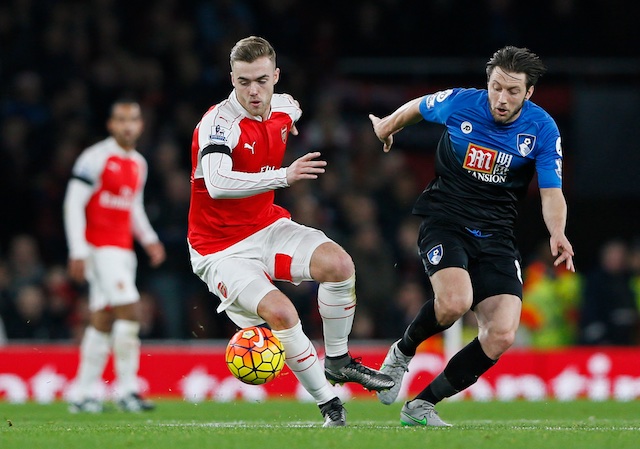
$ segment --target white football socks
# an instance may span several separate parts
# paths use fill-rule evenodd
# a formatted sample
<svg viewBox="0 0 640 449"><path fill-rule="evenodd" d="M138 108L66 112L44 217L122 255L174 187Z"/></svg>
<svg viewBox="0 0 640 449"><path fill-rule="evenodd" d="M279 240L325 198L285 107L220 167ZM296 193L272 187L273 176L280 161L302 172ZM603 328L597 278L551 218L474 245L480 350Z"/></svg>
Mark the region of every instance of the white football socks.
<svg viewBox="0 0 640 449"><path fill-rule="evenodd" d="M92 326L88 326L85 330L80 347L80 360L76 380L76 386L80 401L89 398L95 398L96 382L101 381L110 350L110 334L99 331Z"/></svg>
<svg viewBox="0 0 640 449"><path fill-rule="evenodd" d="M318 404L323 404L333 399L336 395L329 385L325 377L323 364L319 360L317 352L313 344L303 331L300 321L294 327L284 330L272 330L273 334L280 340L285 350L286 363L297 378Z"/></svg>
<svg viewBox="0 0 640 449"><path fill-rule="evenodd" d="M325 347L326 356L334 357L343 355L348 352L348 337L352 328L356 307L355 280L355 274L348 279L340 282L324 282L319 285L318 294L318 301L319 311L322 318Z"/></svg>
<svg viewBox="0 0 640 449"><path fill-rule="evenodd" d="M138 392L137 375L139 366L140 352L140 341L139 336L140 324L134 321L118 319L114 322L112 330L114 358L114 364L117 377L119 394L122 397L129 394Z"/></svg>

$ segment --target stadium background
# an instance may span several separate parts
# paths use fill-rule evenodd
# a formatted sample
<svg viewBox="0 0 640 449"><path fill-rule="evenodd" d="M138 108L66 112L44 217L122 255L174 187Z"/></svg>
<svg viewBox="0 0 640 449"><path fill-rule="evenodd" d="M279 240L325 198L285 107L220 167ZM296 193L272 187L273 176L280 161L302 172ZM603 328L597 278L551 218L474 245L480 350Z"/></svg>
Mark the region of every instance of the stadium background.
<svg viewBox="0 0 640 449"><path fill-rule="evenodd" d="M206 108L229 94L228 51L238 39L252 33L266 37L275 45L282 74L279 90L293 93L305 111L299 124L300 136L290 141L289 160L309 150L320 149L331 165L323 179L278 192L278 200L292 211L295 220L321 228L350 251L357 265L359 308L353 339L388 339L396 337L430 291L414 250L416 223L409 213L413 201L433 173L432 157L440 130L427 124L402 133L392 154L383 155L368 122L367 113L386 114L408 98L451 86L484 87L484 63L496 48L506 44L527 46L540 55L549 68L532 99L554 115L563 133L565 156L565 189L570 209L568 234L575 246L579 277L598 265L598 250L613 236L630 242L639 237L640 183L636 182L640 160L636 135L640 97L640 35L627 1L544 0L530 4L509 0L477 0L310 2L291 0L247 0L127 2L111 0L8 0L0 4L0 313L10 340L78 341L86 319L86 291L65 279L66 250L60 208L72 163L83 148L106 135L104 124L109 103L121 94L135 94L143 105L147 129L138 148L149 160L150 174L145 195L149 216L168 250L169 260L158 270L149 270L141 253L139 282L145 309L142 338L184 340L228 338L234 330L226 318L215 314L216 302L190 270L185 244L189 186L189 148L192 130ZM522 205L518 232L525 263L534 262L546 237L535 184ZM309 335L322 338L312 286L283 287L297 303ZM576 278L569 311L574 328L581 299ZM523 326L522 346L535 344L535 309L531 327ZM576 343L576 329L569 329L570 337L550 344Z"/></svg>

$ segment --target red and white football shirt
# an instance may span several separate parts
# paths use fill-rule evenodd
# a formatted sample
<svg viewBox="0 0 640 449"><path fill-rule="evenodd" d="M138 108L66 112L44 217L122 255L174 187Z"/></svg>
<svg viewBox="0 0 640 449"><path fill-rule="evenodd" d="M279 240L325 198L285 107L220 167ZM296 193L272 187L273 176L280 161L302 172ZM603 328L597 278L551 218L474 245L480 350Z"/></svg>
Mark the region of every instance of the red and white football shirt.
<svg viewBox="0 0 640 449"><path fill-rule="evenodd" d="M110 246L132 249L134 236L143 244L152 243L159 239L150 224L143 207L143 191L147 176L147 164L143 156L135 150L126 151L118 145L114 138L110 137L84 150L75 163L66 196L64 213L65 225L71 258L85 258L88 252L88 244L95 247Z"/></svg>
<svg viewBox="0 0 640 449"><path fill-rule="evenodd" d="M252 116L239 104L234 90L228 99L210 108L204 115L194 131L191 150L192 164L188 239L190 246L202 256L226 249L283 217L290 218L290 213L274 203L274 189L288 186L286 180L286 169L281 167L290 130L301 115L301 110L290 96L282 94L274 94L271 103L271 114L267 120ZM203 150L209 151L213 148L216 162L228 157L221 154L230 152L232 168L221 173L216 171L218 167L203 162ZM207 188L205 177L209 183L214 182L220 190L225 191L225 197L214 199ZM219 146L219 152L213 146Z"/></svg>

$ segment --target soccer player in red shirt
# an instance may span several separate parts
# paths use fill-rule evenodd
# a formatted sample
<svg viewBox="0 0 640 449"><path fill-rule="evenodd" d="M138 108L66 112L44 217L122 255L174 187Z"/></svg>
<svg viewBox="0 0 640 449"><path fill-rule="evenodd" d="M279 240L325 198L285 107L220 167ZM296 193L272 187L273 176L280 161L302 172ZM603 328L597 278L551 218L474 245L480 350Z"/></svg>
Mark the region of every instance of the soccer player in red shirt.
<svg viewBox="0 0 640 449"><path fill-rule="evenodd" d="M297 135L295 124L302 114L299 105L290 95L273 93L281 71L276 67L276 54L270 43L259 37L252 36L241 40L233 48L230 55L232 91L228 98L213 106L205 113L193 134L192 148L191 199L188 238L193 270L220 300L218 312L224 311L239 328L266 323L285 347L286 363L319 406L325 421L323 426L342 426L346 424L343 405L328 383L356 382L371 390L381 390L393 387L390 377L363 365L348 353L348 336L351 330L356 305L354 264L350 256L321 231L293 222L288 211L274 203L274 191L302 180L317 179L326 165L318 152L309 153L297 159L288 167L281 167L289 135ZM289 298L273 285L272 279L298 284L303 281L319 282L318 304L323 323L326 356L324 370L312 343L303 330L297 310Z"/></svg>
<svg viewBox="0 0 640 449"><path fill-rule="evenodd" d="M70 412L100 412L104 410L101 398L96 396L96 383L102 376L109 353L112 349L117 377L118 405L123 411L141 411L154 409L154 404L140 396L137 381L140 351L139 324L136 308L140 297L135 283L137 260L133 247L135 238L144 248L153 267L157 266L165 260L165 248L150 224L143 205L143 192L147 176L146 159L134 148L143 130L143 120L139 103L128 100L119 100L113 104L107 126L110 136L84 150L75 163L65 196L64 207L65 230L69 249L68 271L72 279L78 282L89 281L89 297L90 322L84 333L80 350L80 361L75 385L77 397L70 402Z"/></svg>

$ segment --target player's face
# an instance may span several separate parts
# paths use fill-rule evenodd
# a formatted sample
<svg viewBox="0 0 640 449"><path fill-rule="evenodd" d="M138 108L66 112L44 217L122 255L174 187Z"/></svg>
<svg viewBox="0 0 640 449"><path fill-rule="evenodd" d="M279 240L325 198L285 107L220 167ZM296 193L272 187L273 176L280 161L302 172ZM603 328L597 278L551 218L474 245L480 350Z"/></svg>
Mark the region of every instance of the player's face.
<svg viewBox="0 0 640 449"><path fill-rule="evenodd" d="M236 90L237 97L241 105L253 116L260 116L264 119L267 119L270 112L270 107L275 85L278 81L279 77L279 69L275 67L273 62L267 57L262 57L250 63L238 61L234 62L232 66L231 76L232 84Z"/></svg>
<svg viewBox="0 0 640 449"><path fill-rule="evenodd" d="M526 87L526 73L521 73L507 72L497 66L491 74L488 81L488 91L490 110L495 121L500 124L507 124L512 122L519 117L524 102L530 97L533 92L533 85L528 90Z"/></svg>
<svg viewBox="0 0 640 449"><path fill-rule="evenodd" d="M135 148L137 142L143 130L143 124L142 115L140 107L137 103L124 103L113 106L112 114L108 121L107 126L110 133L121 147L127 150Z"/></svg>

